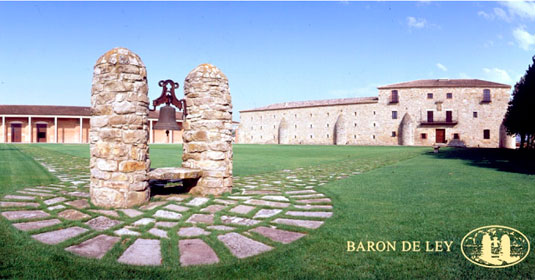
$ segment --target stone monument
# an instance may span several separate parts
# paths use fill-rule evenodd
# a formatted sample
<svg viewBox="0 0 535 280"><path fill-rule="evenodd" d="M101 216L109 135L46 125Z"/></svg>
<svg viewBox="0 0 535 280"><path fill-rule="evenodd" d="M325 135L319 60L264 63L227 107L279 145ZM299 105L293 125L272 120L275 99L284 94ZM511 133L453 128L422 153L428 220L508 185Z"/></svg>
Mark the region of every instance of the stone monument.
<svg viewBox="0 0 535 280"><path fill-rule="evenodd" d="M90 151L91 155L90 165L91 173L90 195L92 203L97 206L119 208L129 207L146 203L150 197L147 173L150 167L150 162L148 154L148 93L146 68L138 55L125 48L116 48L107 52L97 60L94 70L92 86L91 107Z"/></svg>

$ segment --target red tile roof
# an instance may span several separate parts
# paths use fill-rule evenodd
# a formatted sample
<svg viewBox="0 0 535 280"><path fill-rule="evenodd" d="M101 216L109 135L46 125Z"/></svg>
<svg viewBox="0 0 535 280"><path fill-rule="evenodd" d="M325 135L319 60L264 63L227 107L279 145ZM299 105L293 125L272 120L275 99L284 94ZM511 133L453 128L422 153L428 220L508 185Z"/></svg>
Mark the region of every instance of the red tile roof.
<svg viewBox="0 0 535 280"><path fill-rule="evenodd" d="M511 88L510 85L498 83L476 79L432 79L428 80L418 80L400 83L387 85L378 87L378 89L385 89L408 88L425 88L448 87L470 87L493 88Z"/></svg>
<svg viewBox="0 0 535 280"><path fill-rule="evenodd" d="M91 116L91 112L90 107L76 106L69 106L27 105L0 105L0 115L19 115L26 116L30 115L35 116L35 115L44 116L78 116L87 117ZM159 111L158 110L154 111L149 111L149 118L157 119L159 115ZM177 111L176 116L177 120L180 120L182 117L182 113Z"/></svg>
<svg viewBox="0 0 535 280"><path fill-rule="evenodd" d="M264 111L275 110L279 110L296 108L313 107L319 107L341 105L360 104L375 103L379 102L377 97L361 97L359 98L353 98L333 99L321 100L303 101L291 102L279 103L247 110L243 110L239 112L243 112Z"/></svg>

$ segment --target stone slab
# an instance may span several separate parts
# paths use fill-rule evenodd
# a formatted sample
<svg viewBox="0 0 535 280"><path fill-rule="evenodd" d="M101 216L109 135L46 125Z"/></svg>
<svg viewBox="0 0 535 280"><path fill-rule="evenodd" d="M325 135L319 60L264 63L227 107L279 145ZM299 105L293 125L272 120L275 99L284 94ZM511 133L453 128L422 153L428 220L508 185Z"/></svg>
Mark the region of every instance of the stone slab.
<svg viewBox="0 0 535 280"><path fill-rule="evenodd" d="M170 210L178 212L184 212L189 210L190 208L178 205L172 204L166 206L163 208Z"/></svg>
<svg viewBox="0 0 535 280"><path fill-rule="evenodd" d="M59 224L62 222L58 219L49 219L51 220L32 221L34 222L17 223L13 224L14 227L20 230L25 231L35 230L51 226L54 225Z"/></svg>
<svg viewBox="0 0 535 280"><path fill-rule="evenodd" d="M153 235L162 238L168 238L168 233L166 231L156 228L151 228L148 232Z"/></svg>
<svg viewBox="0 0 535 280"><path fill-rule="evenodd" d="M305 236L305 234L301 233L283 230L266 227L261 226L250 230L252 231L262 235L274 241L279 242L284 244L288 244L297 240Z"/></svg>
<svg viewBox="0 0 535 280"><path fill-rule="evenodd" d="M164 210L158 210L153 216L153 217L166 219L177 220L181 219L182 218L182 214L170 211Z"/></svg>
<svg viewBox="0 0 535 280"><path fill-rule="evenodd" d="M156 202L151 202L148 204L140 207L140 209L145 210L150 210L155 209L155 208L167 203L167 201L154 201Z"/></svg>
<svg viewBox="0 0 535 280"><path fill-rule="evenodd" d="M278 214L282 212L282 210L278 209L262 209L258 211L253 218L253 219L260 218L269 218Z"/></svg>
<svg viewBox="0 0 535 280"><path fill-rule="evenodd" d="M313 199L297 200L297 202L302 203L308 203L306 204L312 203L310 204L319 203L329 203L332 201L328 198L320 198L318 199Z"/></svg>
<svg viewBox="0 0 535 280"><path fill-rule="evenodd" d="M267 201L255 199L250 199L243 202L246 204L248 204L260 206L267 206L277 208L285 208L291 205L289 203L279 202Z"/></svg>
<svg viewBox="0 0 535 280"><path fill-rule="evenodd" d="M209 198L199 197L195 197L197 198L194 198L185 205L194 206L200 206L208 202L209 200Z"/></svg>
<svg viewBox="0 0 535 280"><path fill-rule="evenodd" d="M3 197L5 198L3 199L18 200L34 200L37 198L33 196L14 195L7 195Z"/></svg>
<svg viewBox="0 0 535 280"><path fill-rule="evenodd" d="M322 221L300 220L296 219L287 219L279 218L272 221L274 223L288 225L302 227L312 229L316 229L320 227L324 222Z"/></svg>
<svg viewBox="0 0 535 280"><path fill-rule="evenodd" d="M0 202L0 207L34 207L34 208L39 206L39 203L29 202L2 202L4 201Z"/></svg>
<svg viewBox="0 0 535 280"><path fill-rule="evenodd" d="M119 218L119 214L116 211L112 210L88 210L91 212L105 215L113 217Z"/></svg>
<svg viewBox="0 0 535 280"><path fill-rule="evenodd" d="M317 212L309 211L290 211L286 212L286 215L291 216L311 217L324 218L328 218L332 216L332 212L316 211Z"/></svg>
<svg viewBox="0 0 535 280"><path fill-rule="evenodd" d="M238 258L244 258L253 256L269 251L274 248L244 236L237 233L232 232L223 235L219 235L217 238L229 249L232 254Z"/></svg>
<svg viewBox="0 0 535 280"><path fill-rule="evenodd" d="M311 194L299 195L295 195L289 196L292 198L300 199L307 198L317 198L324 197L324 195L322 194L316 193L318 194Z"/></svg>
<svg viewBox="0 0 535 280"><path fill-rule="evenodd" d="M232 224L246 226L250 226L255 225L261 222L261 221L254 220L245 218L229 216L221 216L221 219L222 223L227 224Z"/></svg>
<svg viewBox="0 0 535 280"><path fill-rule="evenodd" d="M280 192L279 191L269 190L244 190L242 194L245 195L251 195L268 194L280 194Z"/></svg>
<svg viewBox="0 0 535 280"><path fill-rule="evenodd" d="M53 245L58 244L64 241L75 237L88 231L89 230L79 227L75 226L63 229L43 233L39 234L33 235L31 237L43 243Z"/></svg>
<svg viewBox="0 0 535 280"><path fill-rule="evenodd" d="M49 214L41 210L30 210L24 211L10 211L2 212L2 216L9 220L30 219L42 218L50 216Z"/></svg>
<svg viewBox="0 0 535 280"><path fill-rule="evenodd" d="M294 205L295 208L307 210L318 209L332 209L332 206L330 205Z"/></svg>
<svg viewBox="0 0 535 280"><path fill-rule="evenodd" d="M22 191L17 191L17 193L25 194L30 195L31 195L42 197L55 197L55 195L53 194L36 192Z"/></svg>
<svg viewBox="0 0 535 280"><path fill-rule="evenodd" d="M256 208L252 206L241 205L239 205L235 207L231 209L230 208L230 212L240 214L246 214L250 212Z"/></svg>
<svg viewBox="0 0 535 280"><path fill-rule="evenodd" d="M91 239L85 241L77 245L74 245L67 248L65 250L73 253L83 257L93 258L100 259L122 238L118 237L110 236L102 234L95 237Z"/></svg>
<svg viewBox="0 0 535 280"><path fill-rule="evenodd" d="M179 223L177 222L161 221L159 221L155 223L155 226L160 227L167 228L171 228L177 225Z"/></svg>
<svg viewBox="0 0 535 280"><path fill-rule="evenodd" d="M269 196L264 196L261 198L267 200L282 201L289 201L289 199L283 196L267 195Z"/></svg>
<svg viewBox="0 0 535 280"><path fill-rule="evenodd" d="M211 205L205 208L201 209L202 212L207 212L212 213L212 214L220 211L226 207L227 206L221 205L214 204L216 205Z"/></svg>
<svg viewBox="0 0 535 280"><path fill-rule="evenodd" d="M67 202L64 203L66 204L73 207L80 209L84 209L90 206L89 202L87 200L83 199L78 199L80 200L76 200Z"/></svg>
<svg viewBox="0 0 535 280"><path fill-rule="evenodd" d="M90 196L90 194L86 192L80 192L76 191L74 192L69 192L68 195L78 197L89 198Z"/></svg>
<svg viewBox="0 0 535 280"><path fill-rule="evenodd" d="M143 212L133 209L121 209L120 211L122 212L129 217L136 217L143 214Z"/></svg>
<svg viewBox="0 0 535 280"><path fill-rule="evenodd" d="M122 222L120 221L114 220L107 217L101 216L92 219L85 223L87 225L93 229L99 231L106 230L117 225L122 224Z"/></svg>
<svg viewBox="0 0 535 280"><path fill-rule="evenodd" d="M88 215L79 211L72 209L68 209L58 213L58 217L60 217L69 220L80 220L92 217Z"/></svg>
<svg viewBox="0 0 535 280"><path fill-rule="evenodd" d="M42 202L46 205L51 205L56 204L62 202L66 200L66 198L62 197L58 197L50 199L49 199Z"/></svg>
<svg viewBox="0 0 535 280"><path fill-rule="evenodd" d="M218 199L214 199L214 202L227 205L233 205L238 203L236 201L228 200Z"/></svg>
<svg viewBox="0 0 535 280"><path fill-rule="evenodd" d="M130 230L130 228L124 227L124 228L114 231L114 234L121 236L125 235L138 236L140 235L140 233L135 231Z"/></svg>
<svg viewBox="0 0 535 280"><path fill-rule="evenodd" d="M198 227L182 227L177 233L178 235L184 237L194 237L204 235L208 235L211 233L203 229Z"/></svg>
<svg viewBox="0 0 535 280"><path fill-rule="evenodd" d="M144 226L155 222L155 219L151 218L142 218L133 223L134 226Z"/></svg>
<svg viewBox="0 0 535 280"><path fill-rule="evenodd" d="M208 229L222 231L231 231L235 229L236 228L228 226L222 225L214 225L212 226L207 226Z"/></svg>
<svg viewBox="0 0 535 280"><path fill-rule="evenodd" d="M125 251L118 260L118 262L127 264L136 265L147 265L154 266L161 265L162 260L161 251L160 240L148 239L142 239L138 239L128 248Z"/></svg>
<svg viewBox="0 0 535 280"><path fill-rule="evenodd" d="M59 204L58 205L47 207L48 210L53 211L67 208L63 205Z"/></svg>
<svg viewBox="0 0 535 280"><path fill-rule="evenodd" d="M165 168L160 168L152 169L148 174L149 179L156 180L170 180L189 179L193 179L201 177L202 173L201 169L197 169L178 167L169 167Z"/></svg>
<svg viewBox="0 0 535 280"><path fill-rule="evenodd" d="M202 265L218 263L219 259L213 249L201 239L189 239L185 240L179 240L180 262L182 266L198 265Z"/></svg>
<svg viewBox="0 0 535 280"><path fill-rule="evenodd" d="M185 222L192 223L196 223L213 224L214 216L213 214L194 214Z"/></svg>

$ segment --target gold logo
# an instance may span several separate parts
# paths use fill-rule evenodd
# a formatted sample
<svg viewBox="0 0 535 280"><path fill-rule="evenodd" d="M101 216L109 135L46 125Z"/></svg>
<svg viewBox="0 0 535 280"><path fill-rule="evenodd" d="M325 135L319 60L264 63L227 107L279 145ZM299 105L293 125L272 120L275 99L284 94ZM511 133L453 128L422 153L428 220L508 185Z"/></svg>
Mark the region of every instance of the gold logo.
<svg viewBox="0 0 535 280"><path fill-rule="evenodd" d="M518 230L508 227L496 225L491 225L478 228L471 231L461 240L461 250L465 258L477 265L489 268L502 268L512 266L519 263L525 259L529 253L530 249L530 244L528 238Z"/></svg>

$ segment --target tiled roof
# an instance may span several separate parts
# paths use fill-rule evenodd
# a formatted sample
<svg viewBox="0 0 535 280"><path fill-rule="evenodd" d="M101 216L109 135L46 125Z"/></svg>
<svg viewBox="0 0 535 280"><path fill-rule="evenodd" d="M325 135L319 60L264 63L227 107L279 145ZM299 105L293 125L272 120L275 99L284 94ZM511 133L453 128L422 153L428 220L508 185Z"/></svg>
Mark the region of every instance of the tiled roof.
<svg viewBox="0 0 535 280"><path fill-rule="evenodd" d="M510 85L498 83L476 79L431 79L429 80L419 80L387 85L378 87L378 89L384 89L407 88L425 88L448 87L471 87L494 88L511 88Z"/></svg>
<svg viewBox="0 0 535 280"><path fill-rule="evenodd" d="M91 116L91 112L90 107L78 106L65 106L31 105L0 105L0 115L20 115L25 116L29 115L36 116L34 115L45 116ZM159 115L159 111L158 110L154 111L149 111L149 118L157 119ZM182 113L177 111L176 116L177 120L182 119Z"/></svg>
<svg viewBox="0 0 535 280"><path fill-rule="evenodd" d="M312 107L319 107L341 105L359 104L374 103L378 103L378 97L362 97L360 98L354 98L332 99L321 100L303 101L278 103L262 107L260 107L248 110L243 110L239 112L266 111L273 110L278 110L295 108Z"/></svg>

